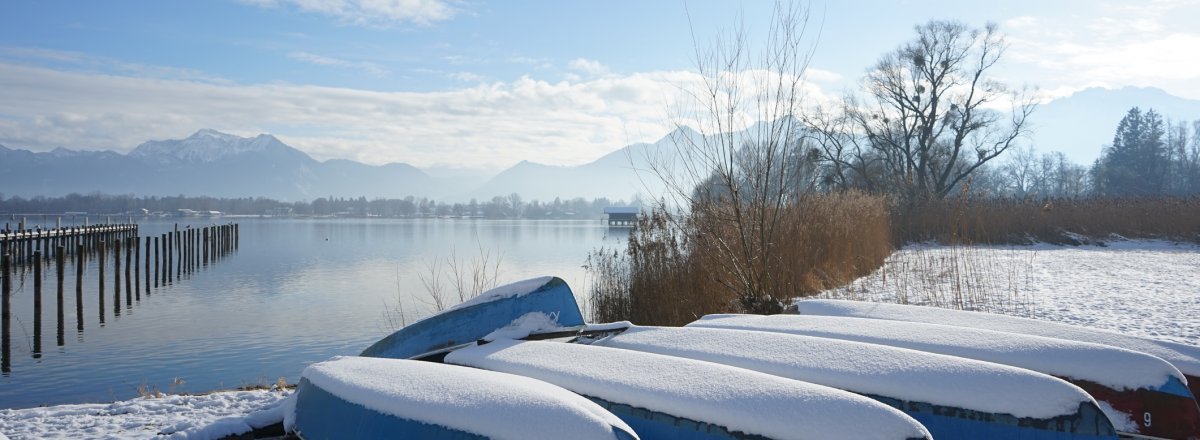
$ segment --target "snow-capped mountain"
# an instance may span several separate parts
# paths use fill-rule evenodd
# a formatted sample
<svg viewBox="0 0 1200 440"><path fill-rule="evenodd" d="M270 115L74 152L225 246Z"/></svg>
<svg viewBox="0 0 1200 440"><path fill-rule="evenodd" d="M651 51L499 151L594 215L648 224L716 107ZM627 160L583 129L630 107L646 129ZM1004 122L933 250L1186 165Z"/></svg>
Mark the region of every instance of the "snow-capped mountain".
<svg viewBox="0 0 1200 440"><path fill-rule="evenodd" d="M227 158L251 154L274 155L291 155L298 159L302 157L312 161L307 155L283 143L272 135L262 134L252 138L245 138L209 129L201 129L191 136L181 140L158 140L145 142L130 152L129 156L150 162L162 164L183 163L211 163Z"/></svg>
<svg viewBox="0 0 1200 440"><path fill-rule="evenodd" d="M317 161L268 134L245 138L205 128L184 139L145 142L126 155L108 151L77 151L61 148L43 154L0 146L0 190L8 195L45 196L99 192L112 194L213 196L218 197L266 197L287 201L306 201L325 196L344 197L402 197L410 195L444 196L442 189L447 187L416 168L405 164L374 166L346 160Z"/></svg>

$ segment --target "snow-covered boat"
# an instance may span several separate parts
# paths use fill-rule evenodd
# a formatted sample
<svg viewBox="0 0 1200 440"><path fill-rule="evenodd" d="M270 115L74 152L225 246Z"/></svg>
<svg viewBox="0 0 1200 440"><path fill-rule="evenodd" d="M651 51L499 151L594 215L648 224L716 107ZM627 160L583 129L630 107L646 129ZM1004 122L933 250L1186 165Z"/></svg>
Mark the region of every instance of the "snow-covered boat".
<svg viewBox="0 0 1200 440"><path fill-rule="evenodd" d="M508 439L561 438L607 440L631 440L639 438L624 422L588 399L548 383L520 376L428 362L358 357L342 357L309 366L303 373L289 409L285 410L285 423L289 430L305 440L405 438L436 439Z"/></svg>
<svg viewBox="0 0 1200 440"><path fill-rule="evenodd" d="M605 331L585 330L580 342L718 363L845 390L869 397L899 409L923 424L936 439L1116 439L1115 429L1093 399L1083 390L1060 379L1020 368L918 351L858 342L776 333L722 329L698 328L644 327L628 325L610 327Z"/></svg>
<svg viewBox="0 0 1200 440"><path fill-rule="evenodd" d="M611 348L547 341L497 340L455 350L445 355L444 362L521 375L552 383L591 399L622 419L644 438L690 439L819 439L842 438L867 439L911 439L930 438L928 431L918 422L895 409L864 397L831 388L729 366L676 357Z"/></svg>
<svg viewBox="0 0 1200 440"><path fill-rule="evenodd" d="M1101 344L1147 353L1168 361L1183 373L1193 396L1200 396L1200 346L1163 341L1092 328L1012 316L909 305L875 303L841 300L806 300L795 303L798 314L854 317L932 323L1048 337Z"/></svg>
<svg viewBox="0 0 1200 440"><path fill-rule="evenodd" d="M446 352L456 347L469 345L497 329L508 326L516 318L532 313L540 313L551 317L565 329L583 327L584 321L573 293L565 281L557 277L540 277L498 287L434 315L404 327L375 343L362 352L361 356L405 359L422 357Z"/></svg>
<svg viewBox="0 0 1200 440"><path fill-rule="evenodd" d="M1162 359L1144 353L1098 344L994 331L934 324L857 318L801 315L708 315L688 326L776 332L878 344L980 360L1024 368L1062 378L1084 389L1098 401L1120 434L1145 438L1186 439L1200 438L1200 411L1179 370Z"/></svg>
<svg viewBox="0 0 1200 440"><path fill-rule="evenodd" d="M515 339L575 337L583 322L572 292L560 278L539 278L497 288L470 302L447 310L399 330L363 351L364 356L445 362L516 374L555 384L590 398L629 424L635 431L648 438L724 439L743 438L774 439L821 439L828 438L907 439L929 438L929 433L920 423L892 407L845 391L723 365L633 351L556 342L519 341Z"/></svg>

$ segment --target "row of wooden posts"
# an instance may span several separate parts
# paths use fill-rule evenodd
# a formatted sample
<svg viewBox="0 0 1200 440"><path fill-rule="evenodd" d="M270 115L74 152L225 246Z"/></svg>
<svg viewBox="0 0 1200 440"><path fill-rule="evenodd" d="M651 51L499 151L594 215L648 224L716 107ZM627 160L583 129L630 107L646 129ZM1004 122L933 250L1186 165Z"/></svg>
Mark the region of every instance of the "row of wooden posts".
<svg viewBox="0 0 1200 440"><path fill-rule="evenodd" d="M237 249L240 237L238 224L179 229L156 236L140 237L137 224L129 224L0 233L0 339L2 343L0 371L10 373L11 337L11 297L15 272L32 270L34 320L33 357L40 358L42 350L41 343L43 281L43 266L50 264L55 266L57 286L57 346L65 346L64 317L64 295L67 260L74 259L77 332L83 333L83 274L87 260L94 258L98 266L98 319L100 324L105 324L106 308L107 262L112 255L113 314L119 317L121 312L121 293L125 293L125 305L130 308L135 300L140 302L143 290L148 297L153 289L172 284L178 279L212 263Z"/></svg>

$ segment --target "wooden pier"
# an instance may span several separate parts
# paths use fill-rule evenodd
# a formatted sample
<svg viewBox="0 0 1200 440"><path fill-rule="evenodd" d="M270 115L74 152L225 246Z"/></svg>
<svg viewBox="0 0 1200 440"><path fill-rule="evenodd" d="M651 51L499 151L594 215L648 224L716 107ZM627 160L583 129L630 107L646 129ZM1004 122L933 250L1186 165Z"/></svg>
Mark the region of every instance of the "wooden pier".
<svg viewBox="0 0 1200 440"><path fill-rule="evenodd" d="M234 223L195 228L188 226L181 230L176 223L174 230L155 236L140 237L138 225L133 223L44 229L0 229L0 359L0 373L11 373L12 299L15 279L32 272L33 326L32 356L39 359L42 355L43 273L52 264L55 272L56 346L65 346L65 296L67 263L72 261L75 271L75 316L77 333L82 333L85 327L84 308L84 274L88 261L96 262L98 324L106 324L106 289L111 286L112 317L120 317L123 309L132 309L133 305L154 292L187 277L236 251L240 241L239 226Z"/></svg>

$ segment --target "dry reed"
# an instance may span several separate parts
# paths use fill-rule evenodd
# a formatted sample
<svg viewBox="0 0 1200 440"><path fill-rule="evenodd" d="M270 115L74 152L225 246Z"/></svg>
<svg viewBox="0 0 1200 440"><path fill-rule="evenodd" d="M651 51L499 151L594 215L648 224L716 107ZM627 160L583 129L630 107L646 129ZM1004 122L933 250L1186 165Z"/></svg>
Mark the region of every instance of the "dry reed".
<svg viewBox="0 0 1200 440"><path fill-rule="evenodd" d="M766 309L782 310L784 299L812 295L825 289L845 284L876 269L892 252L888 208L885 198L855 192L805 195L782 209L782 227L773 228L774 236L750 244L766 243L771 249L740 249L736 235L755 225L729 222L698 227L696 222L710 222L731 217L702 212L679 216L657 211L641 216L624 250L600 249L590 254L587 267L592 275L590 304L592 321L629 320L642 325L682 325L708 313L761 312ZM747 272L768 274L761 296L739 291L731 281ZM741 255L751 256L742 261L721 260ZM729 246L733 251L721 252L716 246Z"/></svg>

